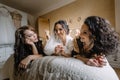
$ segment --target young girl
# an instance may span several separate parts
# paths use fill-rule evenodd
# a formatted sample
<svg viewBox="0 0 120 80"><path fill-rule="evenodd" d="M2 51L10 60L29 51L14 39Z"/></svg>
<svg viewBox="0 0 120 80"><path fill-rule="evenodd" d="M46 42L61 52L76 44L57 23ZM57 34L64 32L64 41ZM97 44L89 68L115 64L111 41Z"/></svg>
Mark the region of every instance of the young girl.
<svg viewBox="0 0 120 80"><path fill-rule="evenodd" d="M72 56L74 56L76 58L81 60L85 63L92 66L99 66L97 67L104 66L106 64L105 57L105 55L112 54L116 54L118 52L118 48L120 43L119 42L119 36L114 30L111 26L109 22L106 20L100 17L96 16L91 16L87 18L86 18L83 25L82 26L80 31L80 35L74 39L74 50L72 52Z"/></svg>
<svg viewBox="0 0 120 80"><path fill-rule="evenodd" d="M16 74L18 72L19 75L19 71L24 70L27 68L31 61L32 61L39 58L43 57L45 55L43 51L42 41L39 40L37 34L36 34L34 29L30 26L25 26L18 28L15 33L15 39L14 52L15 50L14 56L15 60L14 58L15 65L14 63L15 71Z"/></svg>

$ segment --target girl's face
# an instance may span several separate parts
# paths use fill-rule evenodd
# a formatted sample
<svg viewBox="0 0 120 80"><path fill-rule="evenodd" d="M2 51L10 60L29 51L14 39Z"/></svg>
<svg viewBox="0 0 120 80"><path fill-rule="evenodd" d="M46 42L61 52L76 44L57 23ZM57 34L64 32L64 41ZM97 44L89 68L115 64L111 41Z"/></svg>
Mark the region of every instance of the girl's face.
<svg viewBox="0 0 120 80"><path fill-rule="evenodd" d="M66 33L62 26L63 25L57 24L55 27L55 34L60 38L62 38Z"/></svg>
<svg viewBox="0 0 120 80"><path fill-rule="evenodd" d="M27 30L23 33L25 34L25 38L30 40L32 42L37 42L38 40L37 34L33 31L29 30Z"/></svg>
<svg viewBox="0 0 120 80"><path fill-rule="evenodd" d="M90 38L91 32L89 30L88 26L85 24L83 24L80 30L80 36L81 40L80 38L81 42L83 42L84 46L89 46L89 45L91 42Z"/></svg>

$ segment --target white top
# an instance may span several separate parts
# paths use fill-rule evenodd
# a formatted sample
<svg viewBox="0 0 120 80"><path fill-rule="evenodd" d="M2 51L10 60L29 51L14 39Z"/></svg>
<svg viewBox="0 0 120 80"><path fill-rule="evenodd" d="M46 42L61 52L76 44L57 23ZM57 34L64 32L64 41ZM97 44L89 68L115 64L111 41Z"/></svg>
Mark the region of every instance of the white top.
<svg viewBox="0 0 120 80"><path fill-rule="evenodd" d="M51 55L55 52L55 48L57 45L64 45L63 44L62 41L60 39L56 38L53 36L51 36L49 40L47 42L44 48L44 51L46 55ZM67 35L66 38L66 42L65 46L63 46L64 48L65 53L70 54L71 54L71 52L73 49L73 38L71 36Z"/></svg>

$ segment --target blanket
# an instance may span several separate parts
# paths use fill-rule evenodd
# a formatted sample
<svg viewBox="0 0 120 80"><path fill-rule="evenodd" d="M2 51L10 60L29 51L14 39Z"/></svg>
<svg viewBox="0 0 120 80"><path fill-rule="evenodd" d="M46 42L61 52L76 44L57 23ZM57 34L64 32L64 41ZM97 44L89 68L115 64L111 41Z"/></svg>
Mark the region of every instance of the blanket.
<svg viewBox="0 0 120 80"><path fill-rule="evenodd" d="M15 80L119 80L115 72L111 66L110 66L108 62L107 61L107 65L103 67L97 67L89 66L85 64L81 61L77 59L71 58L67 58L59 56L47 56L33 61L30 66L27 70L22 73L22 75L17 76L16 75ZM11 78L10 80L12 80Z"/></svg>

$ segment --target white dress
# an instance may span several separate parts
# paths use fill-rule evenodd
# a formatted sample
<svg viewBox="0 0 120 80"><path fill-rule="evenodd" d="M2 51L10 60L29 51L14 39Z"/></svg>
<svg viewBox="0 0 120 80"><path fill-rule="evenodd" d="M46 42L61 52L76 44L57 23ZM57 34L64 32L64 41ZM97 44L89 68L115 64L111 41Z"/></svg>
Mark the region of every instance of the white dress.
<svg viewBox="0 0 120 80"><path fill-rule="evenodd" d="M12 18L9 11L5 8L4 7L0 7L0 37L1 37L0 41L0 45L3 44L11 44L15 42L15 38L14 35L15 37L15 32L16 28L15 28L13 23Z"/></svg>
<svg viewBox="0 0 120 80"><path fill-rule="evenodd" d="M56 46L59 45L63 45L62 42L59 38L55 38L54 36L51 36L49 40L47 42L44 48L44 51L46 55L52 55L54 52ZM65 46L63 46L65 51L65 53L70 54L71 54L71 52L73 49L73 38L68 35L66 37L66 42Z"/></svg>

